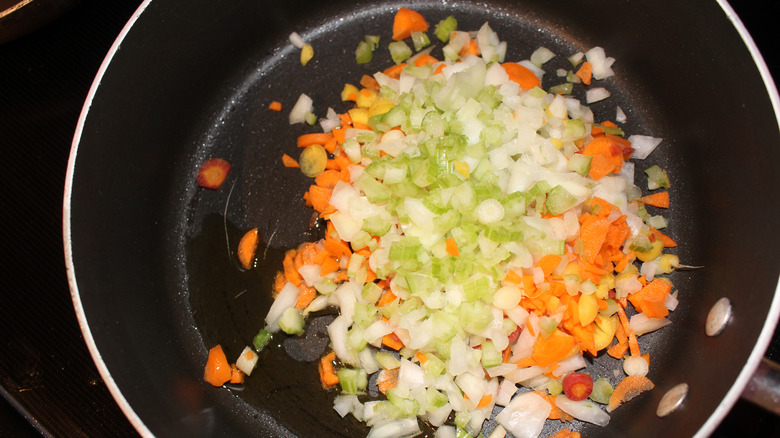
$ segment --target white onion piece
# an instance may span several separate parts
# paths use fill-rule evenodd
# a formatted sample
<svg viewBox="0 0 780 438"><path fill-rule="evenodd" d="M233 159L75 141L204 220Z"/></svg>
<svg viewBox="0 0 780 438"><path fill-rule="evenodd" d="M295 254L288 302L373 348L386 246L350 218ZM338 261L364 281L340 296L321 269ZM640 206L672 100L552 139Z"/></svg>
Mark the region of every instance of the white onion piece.
<svg viewBox="0 0 780 438"><path fill-rule="evenodd" d="M427 419L430 424L435 427L439 427L443 425L447 420L452 411L452 407L448 402L442 406L431 411L427 411Z"/></svg>
<svg viewBox="0 0 780 438"><path fill-rule="evenodd" d="M342 316L339 316L330 323L327 328L328 334L330 338L333 349L338 358L344 362L351 364L356 364L356 359L347 345L347 333L350 323L347 319Z"/></svg>
<svg viewBox="0 0 780 438"><path fill-rule="evenodd" d="M307 113L313 112L313 101L310 97L305 94L301 93L298 99L290 112L289 117L289 123L292 124L301 123L305 122L305 117Z"/></svg>
<svg viewBox="0 0 780 438"><path fill-rule="evenodd" d="M271 306L265 319L269 331L273 333L279 330L278 322L285 310L290 307L293 307L297 301L299 290L296 286L289 282L287 282L277 296Z"/></svg>
<svg viewBox="0 0 780 438"><path fill-rule="evenodd" d="M512 398L517 391L517 385L513 382L506 379L502 379L498 391L495 402L498 405L502 406L506 406L510 403Z"/></svg>
<svg viewBox="0 0 780 438"><path fill-rule="evenodd" d="M614 75L611 65L615 62L615 58L607 57L603 48L599 47L594 47L586 52L585 56L592 65L592 72L593 78L599 80L607 78Z"/></svg>
<svg viewBox="0 0 780 438"><path fill-rule="evenodd" d="M236 361L236 367L242 372L248 376L251 374L256 365L258 361L259 357L251 348L246 346Z"/></svg>
<svg viewBox="0 0 780 438"><path fill-rule="evenodd" d="M502 376L508 374L517 370L518 368L516 364L509 362L511 363L503 363L499 365L491 367L486 369L487 374L491 377Z"/></svg>
<svg viewBox="0 0 780 438"><path fill-rule="evenodd" d="M625 359L623 363L623 369L625 373L629 376L646 376L649 370L649 365L647 361L644 357L640 356L632 356Z"/></svg>
<svg viewBox="0 0 780 438"><path fill-rule="evenodd" d="M665 318L648 318L645 314L639 313L632 316L629 322L631 328L635 333L638 336L657 330L671 324L671 321Z"/></svg>
<svg viewBox="0 0 780 438"><path fill-rule="evenodd" d="M322 129L325 133L331 132L333 129L337 128L341 125L341 121L337 113L333 109L329 107L326 113L326 118L320 119L319 123Z"/></svg>
<svg viewBox="0 0 780 438"><path fill-rule="evenodd" d="M425 385L425 373L420 366L408 360L401 360L399 375L399 381L411 388Z"/></svg>
<svg viewBox="0 0 780 438"><path fill-rule="evenodd" d="M301 276L305 284L310 287L317 283L321 278L321 265L311 264L306 264L298 268L298 272Z"/></svg>
<svg viewBox="0 0 780 438"><path fill-rule="evenodd" d="M545 422L551 411L552 407L544 398L532 392L526 392L515 397L496 417L496 421L516 438L534 438L538 437L542 430Z"/></svg>
<svg viewBox="0 0 780 438"><path fill-rule="evenodd" d="M556 397L555 402L556 406L568 414L580 420L595 424L604 427L610 422L610 416L600 408L593 402L588 400L577 401L573 401L567 398L565 395L561 394Z"/></svg>
<svg viewBox="0 0 780 438"><path fill-rule="evenodd" d="M467 396L469 400L475 401L475 403L479 402L482 397L487 391L487 383L483 378L477 377L469 373L462 373L455 378L455 383L463 392Z"/></svg>
<svg viewBox="0 0 780 438"><path fill-rule="evenodd" d="M677 307L679 303L679 301L677 298L676 294L667 294L666 298L665 299L665 305L670 311L674 311Z"/></svg>
<svg viewBox="0 0 780 438"><path fill-rule="evenodd" d="M384 424L372 427L366 438L393 438L413 436L421 432L416 418L401 418Z"/></svg>
<svg viewBox="0 0 780 438"><path fill-rule="evenodd" d="M619 105L616 109L616 116L615 121L618 123L625 123L627 119L627 117L625 113Z"/></svg>
<svg viewBox="0 0 780 438"><path fill-rule="evenodd" d="M440 426L436 431L434 435L435 438L457 438L457 431L455 427L449 425Z"/></svg>
<svg viewBox="0 0 780 438"><path fill-rule="evenodd" d="M664 139L648 136L635 134L630 136L627 140L631 142L631 147L635 150L632 153L632 158L640 159L644 159L648 157L662 141Z"/></svg>
<svg viewBox="0 0 780 438"><path fill-rule="evenodd" d="M296 32L292 32L289 36L289 40L293 46L299 49L304 48L302 47L306 44L305 43L301 36Z"/></svg>
<svg viewBox="0 0 780 438"><path fill-rule="evenodd" d="M554 370L553 375L559 377L569 373L586 367L587 363L584 358L581 354L575 354L569 358L558 363L559 367Z"/></svg>
<svg viewBox="0 0 780 438"><path fill-rule="evenodd" d="M535 365L534 366L521 368L511 373L506 375L505 378L511 381L516 383L523 382L543 374L545 369Z"/></svg>
<svg viewBox="0 0 780 438"><path fill-rule="evenodd" d="M334 400L334 409L342 418L351 412L355 418L361 421L364 417L363 413L364 407L355 394L339 394Z"/></svg>
<svg viewBox="0 0 780 438"><path fill-rule="evenodd" d="M591 104L608 98L612 94L608 90L602 87L589 88L591 89L586 90L586 103Z"/></svg>
<svg viewBox="0 0 780 438"><path fill-rule="evenodd" d="M504 438L506 435L506 431L501 425L497 425L488 437L489 438Z"/></svg>

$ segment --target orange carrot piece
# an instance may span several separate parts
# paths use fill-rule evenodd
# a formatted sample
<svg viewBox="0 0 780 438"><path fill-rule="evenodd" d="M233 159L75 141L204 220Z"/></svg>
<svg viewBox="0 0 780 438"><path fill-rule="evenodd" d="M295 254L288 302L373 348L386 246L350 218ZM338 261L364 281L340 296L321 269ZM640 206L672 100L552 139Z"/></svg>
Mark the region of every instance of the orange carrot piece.
<svg viewBox="0 0 780 438"><path fill-rule="evenodd" d="M656 278L650 282L637 292L632 294L628 297L628 301L640 312L651 318L665 318L669 312L665 304L665 300L667 296L671 291L673 285L668 281L661 278Z"/></svg>
<svg viewBox="0 0 780 438"><path fill-rule="evenodd" d="M469 40L468 44L465 44L459 53L459 57L464 57L470 55L478 55L480 54L478 46L476 40L472 38Z"/></svg>
<svg viewBox="0 0 780 438"><path fill-rule="evenodd" d="M651 226L651 231L654 236L658 239L662 241L664 245L664 247L675 247L677 246L677 242L665 234L656 229L652 227Z"/></svg>
<svg viewBox="0 0 780 438"><path fill-rule="evenodd" d="M403 70L407 65L406 63L400 63L387 68L382 72L386 75L391 78L398 79Z"/></svg>
<svg viewBox="0 0 780 438"><path fill-rule="evenodd" d="M282 111L282 103L277 101L272 101L269 105L269 109L275 111Z"/></svg>
<svg viewBox="0 0 780 438"><path fill-rule="evenodd" d="M338 260L333 257L327 257L321 264L321 275L326 275L339 270L340 266Z"/></svg>
<svg viewBox="0 0 780 438"><path fill-rule="evenodd" d="M315 184L310 186L308 193L308 199L311 204L313 209L318 212L321 213L325 212L330 200L331 195L333 190L331 189L325 188Z"/></svg>
<svg viewBox="0 0 780 438"><path fill-rule="evenodd" d="M324 390L332 387L339 383L339 379L333 368L333 363L335 360L335 352L332 351L321 358L318 365L318 368L321 384Z"/></svg>
<svg viewBox="0 0 780 438"><path fill-rule="evenodd" d="M590 85L592 77L592 64L586 61L582 63L576 74L582 81L586 85Z"/></svg>
<svg viewBox="0 0 780 438"><path fill-rule="evenodd" d="M616 331L615 336L617 343L609 348L607 351L607 354L617 359L623 358L628 350L628 339L622 326L619 325Z"/></svg>
<svg viewBox="0 0 780 438"><path fill-rule="evenodd" d="M296 286L300 285L302 281L300 275L295 267L294 261L294 257L297 251L293 250L288 250L285 254L283 261L284 275L286 280Z"/></svg>
<svg viewBox="0 0 780 438"><path fill-rule="evenodd" d="M214 386L221 386L231 379L232 371L231 367L222 348L219 344L209 350L208 356L204 371L204 380Z"/></svg>
<svg viewBox="0 0 780 438"><path fill-rule="evenodd" d="M459 250L457 244L457 243L453 237L449 237L446 241L446 252L450 255L454 257L458 257L459 255Z"/></svg>
<svg viewBox="0 0 780 438"><path fill-rule="evenodd" d="M429 25L423 16L419 12L403 7L401 7L396 13L394 18L392 34L392 40L397 41L402 40L410 37L413 32L427 32Z"/></svg>
<svg viewBox="0 0 780 438"><path fill-rule="evenodd" d="M522 277L515 272L516 271L509 269L507 273L504 278L504 281L511 282L511 283L520 284L522 281Z"/></svg>
<svg viewBox="0 0 780 438"><path fill-rule="evenodd" d="M378 388L381 393L385 394L389 390L396 387L398 383L400 368L394 368L392 369L382 369L378 374L376 383Z"/></svg>
<svg viewBox="0 0 780 438"><path fill-rule="evenodd" d="M418 351L415 355L415 356L421 365L425 363L429 360L427 356L423 353Z"/></svg>
<svg viewBox="0 0 780 438"><path fill-rule="evenodd" d="M335 258L339 258L343 256L347 256L351 254L351 250L348 244L342 240L329 236L324 240L324 245L327 251L332 254Z"/></svg>
<svg viewBox="0 0 780 438"><path fill-rule="evenodd" d="M633 330L630 326L628 318L623 308L621 302L621 306L618 306L617 310L620 322L624 332L628 339L628 344L631 356L634 357L641 355L638 343L637 338Z"/></svg>
<svg viewBox="0 0 780 438"><path fill-rule="evenodd" d="M547 337L540 336L534 345L532 356L531 356L538 365L545 368L567 358L573 353L576 348L576 342L575 338L562 332L558 331Z"/></svg>
<svg viewBox="0 0 780 438"><path fill-rule="evenodd" d="M436 58L429 54L425 53L425 54L420 55L414 60L414 64L416 67L420 67L424 65L430 65L435 63L439 61Z"/></svg>
<svg viewBox="0 0 780 438"><path fill-rule="evenodd" d="M333 189L339 180L340 178L340 172L334 169L329 169L324 171L315 177L315 184L323 188L329 189Z"/></svg>
<svg viewBox="0 0 780 438"><path fill-rule="evenodd" d="M551 274L558 266L561 262L562 258L560 256L552 254L547 254L538 260L536 264L537 267L541 268L544 273L544 277L549 277Z"/></svg>
<svg viewBox="0 0 780 438"><path fill-rule="evenodd" d="M235 364L231 364L231 377L229 381L232 384L240 384L244 382L244 373L240 370L239 370Z"/></svg>
<svg viewBox="0 0 780 438"><path fill-rule="evenodd" d="M506 62L501 64L509 76L509 79L519 84L523 90L529 90L541 85L540 79L529 69L519 64L512 62Z"/></svg>
<svg viewBox="0 0 780 438"><path fill-rule="evenodd" d="M275 298L287 282L287 281L283 272L279 271L276 275L274 279L273 291L272 295L274 299Z"/></svg>
<svg viewBox="0 0 780 438"><path fill-rule="evenodd" d="M581 153L592 157L589 172L589 176L596 181L610 173L616 173L620 171L622 167L623 159L622 149L610 139L604 136L600 136L595 138L585 145Z"/></svg>
<svg viewBox="0 0 780 438"><path fill-rule="evenodd" d="M382 344L388 347L397 351L402 349L405 346L395 333L391 333L386 335L382 339Z"/></svg>
<svg viewBox="0 0 780 438"><path fill-rule="evenodd" d="M330 133L307 133L309 134L304 134L298 137L297 142L297 147L302 148L315 144L324 145L334 136Z"/></svg>
<svg viewBox="0 0 780 438"><path fill-rule="evenodd" d="M220 158L212 158L205 161L199 168L197 176L197 182L201 187L214 190L218 189L225 180L232 166L228 161Z"/></svg>
<svg viewBox="0 0 780 438"><path fill-rule="evenodd" d="M638 200L646 205L648 205L660 208L669 208L670 204L670 200L668 191L656 192L658 193L649 194L640 198Z"/></svg>
<svg viewBox="0 0 780 438"><path fill-rule="evenodd" d="M603 217L593 216L585 220L581 226L580 231L580 239L582 243L582 256L589 262L593 264L605 241L611 225L609 220Z"/></svg>
<svg viewBox="0 0 780 438"><path fill-rule="evenodd" d="M486 394L481 397L481 398L477 406L478 410L486 407L490 405L492 401L493 397L492 394Z"/></svg>
<svg viewBox="0 0 780 438"><path fill-rule="evenodd" d="M300 292L299 292L297 301L295 305L295 309L303 310L315 299L317 295L317 291L312 287L306 286L304 283L298 286Z"/></svg>
<svg viewBox="0 0 780 438"><path fill-rule="evenodd" d="M629 401L643 392L653 389L655 385L653 383L650 379L644 376L635 375L626 377L617 384L609 400L607 411L612 412L623 403Z"/></svg>
<svg viewBox="0 0 780 438"><path fill-rule="evenodd" d="M388 288L379 299L377 303L377 307L382 307L386 306L396 300L397 296L391 291Z"/></svg>
<svg viewBox="0 0 780 438"><path fill-rule="evenodd" d="M300 168L300 165L297 160L296 160L287 154L285 152L282 157L282 162L285 167L292 168Z"/></svg>
<svg viewBox="0 0 780 438"><path fill-rule="evenodd" d="M568 428L565 428L560 430L552 435L549 436L549 438L580 438L581 436L580 432L572 431Z"/></svg>
<svg viewBox="0 0 780 438"><path fill-rule="evenodd" d="M244 269L251 269L253 261L258 244L259 238L258 228L255 228L245 233L239 241L237 254L241 264Z"/></svg>
<svg viewBox="0 0 780 438"><path fill-rule="evenodd" d="M362 87L378 91L380 88L380 86L376 79L371 76L367 75L363 75L360 80L360 84Z"/></svg>

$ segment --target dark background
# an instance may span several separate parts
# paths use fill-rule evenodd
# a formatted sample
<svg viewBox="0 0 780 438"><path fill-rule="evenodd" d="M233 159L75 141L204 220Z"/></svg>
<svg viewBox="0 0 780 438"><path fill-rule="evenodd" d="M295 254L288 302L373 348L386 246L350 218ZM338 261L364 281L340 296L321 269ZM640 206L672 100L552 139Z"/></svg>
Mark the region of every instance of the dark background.
<svg viewBox="0 0 780 438"><path fill-rule="evenodd" d="M82 105L103 58L123 26L141 2L137 0L83 0L71 6L69 1L44 2L55 5L32 10L45 17L32 30L24 28L23 23L0 21L0 171L0 260L3 274L0 278L0 408L0 437L56 436L85 437L134 436L135 432L114 402L98 373L83 342L72 306L66 278L62 246L62 193L71 141ZM740 1L732 4L755 40L775 78L780 67L780 52L775 45L776 35L769 1ZM780 418L740 400L714 436L719 437L753 437L780 436ZM766 356L780 362L780 342L774 341Z"/></svg>

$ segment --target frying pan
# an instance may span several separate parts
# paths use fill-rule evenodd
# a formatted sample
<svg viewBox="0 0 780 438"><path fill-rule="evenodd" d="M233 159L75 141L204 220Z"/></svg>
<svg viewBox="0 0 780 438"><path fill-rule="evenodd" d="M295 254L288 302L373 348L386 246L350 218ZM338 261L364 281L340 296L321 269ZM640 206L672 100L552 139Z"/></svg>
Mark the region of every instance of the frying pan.
<svg viewBox="0 0 780 438"><path fill-rule="evenodd" d="M759 55L727 4L708 1L605 2L511 1L466 2L292 1L283 2L145 1L125 28L100 69L82 113L73 144L65 190L65 250L74 303L88 347L116 400L140 434L148 436L363 436L366 430L349 416L341 420L331 406L332 395L320 390L313 361L327 345L323 331L328 315L313 319L305 338L279 338L261 354L261 363L242 388L213 388L200 380L208 348L218 343L234 358L263 325L273 274L280 268L283 251L320 235L300 195L310 182L279 164L282 153L296 154L295 140L306 128L287 124L286 114L268 111L268 102L279 99L288 110L302 91L313 97L318 115L331 106L341 111L337 97L342 86L390 63L384 49L369 66L356 65L352 51L365 34L378 34L387 43L393 13L401 6L413 7L433 23L454 14L461 29L476 29L486 21L509 43L508 59L523 59L541 45L560 55L547 67L563 66L567 55L599 45L615 58L616 77L604 81L613 97L591 106L599 119L611 119L618 104L628 115L625 131L665 138L649 159L637 163L638 185L645 186L642 169L658 163L673 179L669 234L681 244L676 253L684 263L705 267L671 275L682 301L669 326L640 340L652 357L650 375L657 388L615 411L607 428L574 423L586 436L704 436L711 433L739 396L762 357L780 313L777 295L780 237L777 231L780 146L776 90ZM199 163L216 155L234 164L225 185L218 191L200 190L194 182ZM242 232L255 226L263 237L258 268L242 273L232 252ZM706 336L704 327L710 307L723 296L731 300L734 315L720 336ZM691 388L682 406L665 419L655 414L663 393L682 382ZM304 68L286 37L295 30L315 48L315 58ZM594 361L592 373L607 375L617 364L602 356Z"/></svg>

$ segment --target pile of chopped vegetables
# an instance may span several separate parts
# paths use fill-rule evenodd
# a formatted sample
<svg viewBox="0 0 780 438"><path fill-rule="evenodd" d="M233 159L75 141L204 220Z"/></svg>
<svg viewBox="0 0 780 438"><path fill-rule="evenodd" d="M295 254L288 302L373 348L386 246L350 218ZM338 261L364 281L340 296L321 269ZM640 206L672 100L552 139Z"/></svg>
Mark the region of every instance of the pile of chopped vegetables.
<svg viewBox="0 0 780 438"><path fill-rule="evenodd" d="M673 284L664 276L680 265L677 257L664 251L677 243L661 231L667 224L663 216L650 214L669 207L669 177L657 165L648 169L648 195L634 184L634 159L644 159L661 140L639 134L627 138L616 122L596 120L587 104L610 96L595 83L613 75L613 60L599 47L568 57L573 69L556 71L560 84L542 89L543 65L557 55L542 47L521 62L505 61L507 45L486 23L476 32L458 31L456 18L448 17L433 28L433 36L442 42L443 60L433 56L428 24L421 14L402 7L396 15L389 49L396 65L343 88L341 100L354 102L354 107L341 115L332 110L318 122L323 131L299 136L300 158L284 154L283 164L314 179L304 198L327 224L325 237L289 250L274 284L274 301L262 330L231 367L221 349L211 351L205 379L216 386L248 376L259 361L257 353L279 332L293 336L303 334L309 314L336 307L339 315L328 325L329 349L317 364L323 388L337 392L333 408L342 416L351 415L370 426L369 437L413 436L421 432L418 419L437 428L436 437L480 436L483 424L495 411L498 425L489 436L538 437L547 420L569 422L576 419L604 426L618 405L655 386L647 376L651 357L641 351L637 338L672 323L667 317L677 304ZM616 370L614 389L607 378L594 379L584 371L588 358L604 354L623 360L623 371ZM259 236L253 228L238 245L243 267L250 268ZM371 63L380 38L369 35L359 42L355 54L357 63ZM312 102L307 98L297 102L295 122L312 121ZM586 105L570 96L575 87L586 87ZM580 435L565 426L555 437ZM381 396L371 399L369 385L375 385ZM618 107L614 121L623 123L625 115Z"/></svg>

